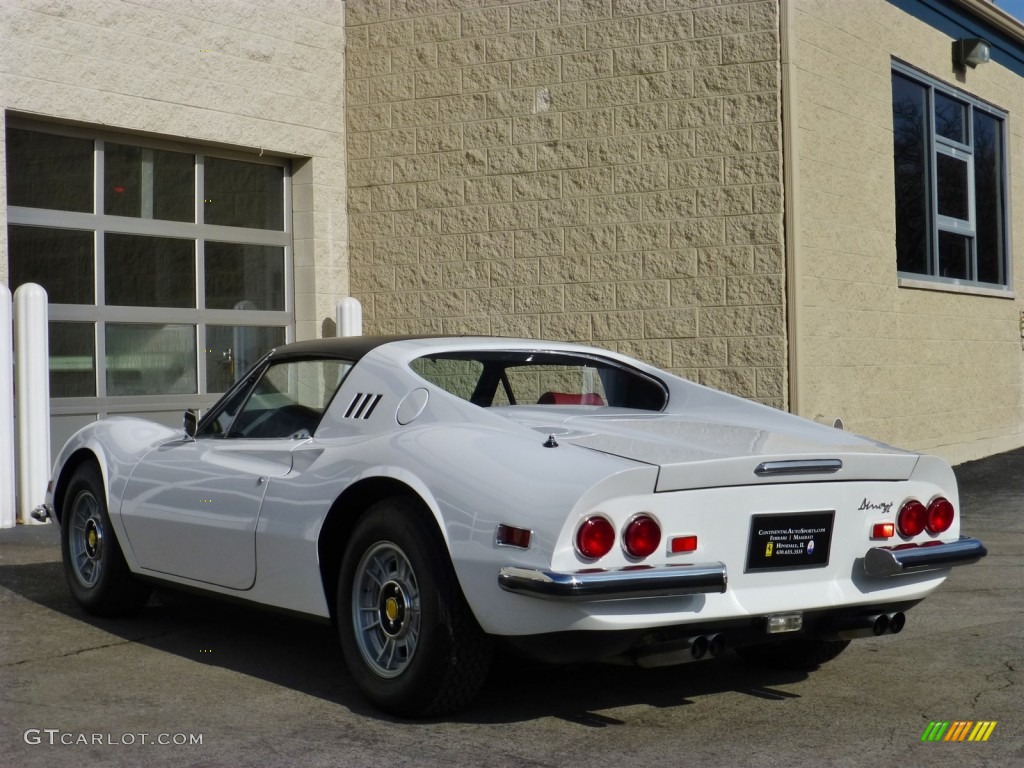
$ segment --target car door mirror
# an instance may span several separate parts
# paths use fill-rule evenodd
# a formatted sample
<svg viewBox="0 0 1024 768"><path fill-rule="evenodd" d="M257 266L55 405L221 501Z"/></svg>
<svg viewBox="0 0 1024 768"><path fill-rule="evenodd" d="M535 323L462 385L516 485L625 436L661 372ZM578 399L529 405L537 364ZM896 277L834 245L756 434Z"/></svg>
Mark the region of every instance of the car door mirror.
<svg viewBox="0 0 1024 768"><path fill-rule="evenodd" d="M190 409L185 411L183 415L183 426L186 437L194 440L197 433L198 423L198 418L196 412Z"/></svg>

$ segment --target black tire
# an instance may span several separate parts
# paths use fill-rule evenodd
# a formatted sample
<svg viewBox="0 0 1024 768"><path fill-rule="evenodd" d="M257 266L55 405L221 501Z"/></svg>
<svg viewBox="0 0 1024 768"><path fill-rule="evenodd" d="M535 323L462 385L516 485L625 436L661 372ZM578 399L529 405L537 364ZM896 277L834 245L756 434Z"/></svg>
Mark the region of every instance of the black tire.
<svg viewBox="0 0 1024 768"><path fill-rule="evenodd" d="M450 562L447 550L434 522L415 501L398 496L374 504L357 523L345 549L337 586L337 616L341 647L349 670L360 691L377 707L392 714L407 717L440 716L464 707L475 697L487 676L493 652L493 642L480 628L467 605Z"/></svg>
<svg viewBox="0 0 1024 768"><path fill-rule="evenodd" d="M737 653L749 663L762 667L792 669L809 669L831 661L841 654L850 644L851 640L829 640L814 638L800 638L777 643L742 647L737 649Z"/></svg>
<svg viewBox="0 0 1024 768"><path fill-rule="evenodd" d="M122 616L135 612L144 605L151 591L150 587L133 579L127 565L109 520L104 486L98 467L89 462L75 469L64 497L61 519L62 557L66 579L73 597L88 613L106 617Z"/></svg>

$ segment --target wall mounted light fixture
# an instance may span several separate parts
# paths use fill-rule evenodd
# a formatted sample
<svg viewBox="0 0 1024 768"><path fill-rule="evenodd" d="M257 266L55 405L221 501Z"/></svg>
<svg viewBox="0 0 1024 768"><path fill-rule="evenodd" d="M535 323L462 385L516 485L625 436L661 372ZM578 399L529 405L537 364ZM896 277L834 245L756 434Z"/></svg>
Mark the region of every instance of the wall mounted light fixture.
<svg viewBox="0 0 1024 768"><path fill-rule="evenodd" d="M962 38L953 42L953 61L955 66L962 69L968 67L974 68L980 63L985 63L990 61L991 46L988 42L979 38Z"/></svg>

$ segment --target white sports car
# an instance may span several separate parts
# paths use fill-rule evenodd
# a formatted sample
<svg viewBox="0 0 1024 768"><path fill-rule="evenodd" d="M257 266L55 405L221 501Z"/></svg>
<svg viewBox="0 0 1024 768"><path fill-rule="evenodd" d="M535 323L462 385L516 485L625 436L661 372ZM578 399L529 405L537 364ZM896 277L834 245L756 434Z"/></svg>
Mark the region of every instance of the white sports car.
<svg viewBox="0 0 1024 768"><path fill-rule="evenodd" d="M939 458L909 453L700 386L610 351L564 343L486 338L355 338L298 342L268 352L201 420L186 412L184 432L134 418L112 418L91 424L72 437L57 459L45 506L35 513L60 522L66 578L76 600L91 614L119 615L141 607L154 584L188 587L336 622L347 667L361 690L379 708L406 716L438 715L463 706L477 693L496 645L551 662L609 659L649 666L675 664L734 650L757 663L812 666L836 657L854 637L900 632L906 611L942 584L952 566L976 561L987 553L979 540L961 536L957 486L951 468Z"/></svg>

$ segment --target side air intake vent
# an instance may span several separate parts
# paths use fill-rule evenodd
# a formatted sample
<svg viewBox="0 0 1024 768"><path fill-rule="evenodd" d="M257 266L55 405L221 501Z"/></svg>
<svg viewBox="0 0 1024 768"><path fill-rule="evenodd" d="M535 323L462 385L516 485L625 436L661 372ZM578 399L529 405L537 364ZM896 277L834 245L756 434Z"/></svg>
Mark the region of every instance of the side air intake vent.
<svg viewBox="0 0 1024 768"><path fill-rule="evenodd" d="M361 419L365 420L369 418L378 404L382 400L382 395L369 393L359 393L353 398L344 415L344 418Z"/></svg>

